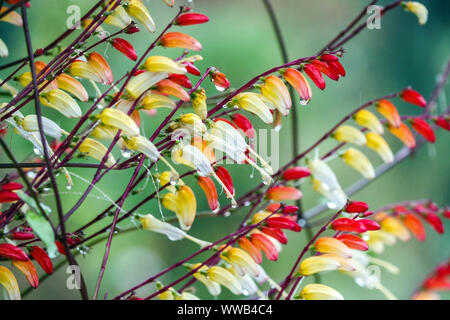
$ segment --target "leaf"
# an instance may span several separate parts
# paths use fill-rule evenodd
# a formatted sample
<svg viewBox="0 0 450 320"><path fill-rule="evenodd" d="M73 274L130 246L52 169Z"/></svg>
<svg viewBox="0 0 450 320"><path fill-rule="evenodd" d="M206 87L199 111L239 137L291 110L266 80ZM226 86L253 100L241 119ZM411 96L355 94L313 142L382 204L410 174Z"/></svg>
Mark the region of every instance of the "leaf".
<svg viewBox="0 0 450 320"><path fill-rule="evenodd" d="M41 240L43 241L47 248L47 252L50 258L54 258L58 256L58 252L57 247L55 243L55 235L52 228L50 224L45 217L32 211L28 211L26 214L26 219L29 225Z"/></svg>
<svg viewBox="0 0 450 320"><path fill-rule="evenodd" d="M37 205L35 200L31 197L21 190L18 190L14 192L26 203L37 212L40 212L39 206ZM40 205L43 210L44 210L47 215L48 215L51 213L51 209L43 204L41 202Z"/></svg>

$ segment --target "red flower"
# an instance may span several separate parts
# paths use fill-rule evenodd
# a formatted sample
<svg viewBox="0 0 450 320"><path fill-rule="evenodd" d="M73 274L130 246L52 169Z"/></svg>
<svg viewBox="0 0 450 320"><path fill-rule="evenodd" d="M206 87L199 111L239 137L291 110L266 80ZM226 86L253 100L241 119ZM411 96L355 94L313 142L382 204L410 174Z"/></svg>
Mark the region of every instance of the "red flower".
<svg viewBox="0 0 450 320"><path fill-rule="evenodd" d="M219 70L213 70L215 71L211 71L210 74L212 80L217 90L222 91L223 91L229 88L230 87L230 83L224 74L218 71Z"/></svg>
<svg viewBox="0 0 450 320"><path fill-rule="evenodd" d="M9 259L16 260L25 261L29 260L29 259L26 253L20 248L14 245L7 243L3 243L1 244L0 245L0 256L2 256Z"/></svg>
<svg viewBox="0 0 450 320"><path fill-rule="evenodd" d="M450 219L450 209L446 208L445 210L444 208L443 216Z"/></svg>
<svg viewBox="0 0 450 320"><path fill-rule="evenodd" d="M322 73L324 74L331 79L335 81L339 80L340 76L340 75L330 68L328 64L319 60L314 60L310 62Z"/></svg>
<svg viewBox="0 0 450 320"><path fill-rule="evenodd" d="M266 234L274 238L280 242L280 243L285 244L287 243L287 238L284 232L278 228L266 227L262 226L264 227L261 227L261 231Z"/></svg>
<svg viewBox="0 0 450 320"><path fill-rule="evenodd" d="M414 118L411 122L412 127L428 141L432 143L434 143L436 139L435 140L435 135L433 130L429 124L427 122L420 118Z"/></svg>
<svg viewBox="0 0 450 320"><path fill-rule="evenodd" d="M350 232L362 233L367 231L368 230L366 226L362 223L359 222L359 221L348 218L340 218L334 221L333 221L331 225L332 229L333 229L337 231Z"/></svg>
<svg viewBox="0 0 450 320"><path fill-rule="evenodd" d="M255 131L252 124L248 118L238 113L235 113L232 117L233 122L244 132L244 135L251 139L255 137Z"/></svg>
<svg viewBox="0 0 450 320"><path fill-rule="evenodd" d="M228 170L223 167L217 167L215 170L215 172L219 178L224 184L227 188L229 192L233 195L235 194L235 190L233 184L233 182L231 176L228 171Z"/></svg>
<svg viewBox="0 0 450 320"><path fill-rule="evenodd" d="M381 228L379 224L376 221L368 219L359 219L361 220L357 220L357 222L363 225L364 225L365 228L370 231L375 231L380 229Z"/></svg>
<svg viewBox="0 0 450 320"><path fill-rule="evenodd" d="M448 131L450 131L450 119L448 118L440 117L436 117L438 118L434 119L436 125Z"/></svg>
<svg viewBox="0 0 450 320"><path fill-rule="evenodd" d="M334 73L338 74L343 77L347 76L346 75L346 72L344 68L341 63L337 60L333 61L327 61L327 63L329 67Z"/></svg>
<svg viewBox="0 0 450 320"><path fill-rule="evenodd" d="M306 64L303 69L305 72L316 85L319 89L324 90L326 86L325 80L324 79L321 73L317 67L311 64Z"/></svg>
<svg viewBox="0 0 450 320"><path fill-rule="evenodd" d="M10 191L19 190L23 188L23 186L19 183L13 182L10 182L6 183L1 186L1 190Z"/></svg>
<svg viewBox="0 0 450 320"><path fill-rule="evenodd" d="M404 101L421 107L425 107L427 106L427 102L423 96L415 90L408 88L403 91L400 95L400 96Z"/></svg>
<svg viewBox="0 0 450 320"><path fill-rule="evenodd" d="M332 61L337 61L339 58L337 56L329 54L324 54L319 58L322 60L327 62Z"/></svg>
<svg viewBox="0 0 450 320"><path fill-rule="evenodd" d="M130 59L134 61L138 60L137 59L137 55L135 50L131 44L127 41L123 39L119 38L116 38L111 41L112 46L120 52L122 53Z"/></svg>
<svg viewBox="0 0 450 320"><path fill-rule="evenodd" d="M283 174L283 179L288 181L292 180L296 180L307 177L311 175L311 173L309 169L305 167L294 167L287 169Z"/></svg>
<svg viewBox="0 0 450 320"><path fill-rule="evenodd" d="M444 231L444 227L442 222L438 215L434 213L429 213L425 215L425 218L426 220L434 230L440 234L442 234Z"/></svg>
<svg viewBox="0 0 450 320"><path fill-rule="evenodd" d="M53 265L50 258L49 257L45 251L41 248L37 246L34 246L30 248L29 252L30 254L36 261L47 274L49 274L53 273Z"/></svg>
<svg viewBox="0 0 450 320"><path fill-rule="evenodd" d="M34 239L35 237L35 236L32 232L16 231L11 234L12 239L17 240L27 240Z"/></svg>
<svg viewBox="0 0 450 320"><path fill-rule="evenodd" d="M296 206L286 206L282 209L282 213L285 214L289 214L298 212L299 208Z"/></svg>
<svg viewBox="0 0 450 320"><path fill-rule="evenodd" d="M278 211L281 206L281 204L279 203L271 203L273 204L269 204L266 208L266 211L273 212Z"/></svg>
<svg viewBox="0 0 450 320"><path fill-rule="evenodd" d="M65 249L63 245L60 241L55 241L56 247L57 245L58 252L64 255L66 255L66 253Z"/></svg>
<svg viewBox="0 0 450 320"><path fill-rule="evenodd" d="M367 251L368 249L368 245L364 240L357 236L352 234L342 234L338 236L337 235L337 239L344 243L346 246L352 249L363 251Z"/></svg>
<svg viewBox="0 0 450 320"><path fill-rule="evenodd" d="M251 243L257 248L263 251L267 258L272 261L276 261L278 258L278 252L275 246L274 245L265 235L257 233L254 233L250 235Z"/></svg>
<svg viewBox="0 0 450 320"><path fill-rule="evenodd" d="M170 74L168 79L175 83L188 89L192 88L192 84L188 77L186 75L180 74Z"/></svg>
<svg viewBox="0 0 450 320"><path fill-rule="evenodd" d="M295 222L288 218L284 217L271 217L266 220L266 222L269 227L281 229L286 229L291 230L296 232L300 232L302 228Z"/></svg>
<svg viewBox="0 0 450 320"><path fill-rule="evenodd" d="M193 63L189 62L187 62L183 65L186 67L187 72L191 74L196 76L200 76L201 74L201 73L198 68L195 67Z"/></svg>
<svg viewBox="0 0 450 320"><path fill-rule="evenodd" d="M15 193L11 191L0 191L0 203L5 203L12 202L16 201L20 199L18 195Z"/></svg>
<svg viewBox="0 0 450 320"><path fill-rule="evenodd" d="M177 24L181 26L192 25L205 23L209 21L209 19L206 15L195 13L185 13L177 18L176 23Z"/></svg>
<svg viewBox="0 0 450 320"><path fill-rule="evenodd" d="M364 202L354 202L352 201L346 206L345 211L349 213L362 213L366 212L369 208L368 204Z"/></svg>

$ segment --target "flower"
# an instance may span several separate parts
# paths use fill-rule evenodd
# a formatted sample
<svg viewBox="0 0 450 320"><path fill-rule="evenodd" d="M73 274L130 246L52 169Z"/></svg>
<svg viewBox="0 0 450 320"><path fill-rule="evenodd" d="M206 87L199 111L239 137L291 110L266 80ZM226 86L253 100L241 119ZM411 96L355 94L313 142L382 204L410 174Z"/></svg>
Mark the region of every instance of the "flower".
<svg viewBox="0 0 450 320"><path fill-rule="evenodd" d="M29 253L47 274L52 274L53 272L53 265L51 260L45 251L41 248L37 246L32 246L30 249Z"/></svg>
<svg viewBox="0 0 450 320"><path fill-rule="evenodd" d="M444 129L445 130L450 131L450 121L449 117L437 117L433 119L436 125Z"/></svg>
<svg viewBox="0 0 450 320"><path fill-rule="evenodd" d="M427 106L427 102L423 96L418 92L410 88L406 88L400 95L400 96L404 101L418 106L424 108Z"/></svg>
<svg viewBox="0 0 450 320"><path fill-rule="evenodd" d="M218 177L222 182L225 186L225 187L234 197L235 191L232 179L230 174L226 168L219 166L215 168L215 172Z"/></svg>
<svg viewBox="0 0 450 320"><path fill-rule="evenodd" d="M299 295L300 299L311 300L344 300L343 296L337 291L335 290L330 287L320 284L309 284L303 288Z"/></svg>
<svg viewBox="0 0 450 320"><path fill-rule="evenodd" d="M389 131L401 141L410 149L414 149L416 145L416 141L414 136L408 127L403 123L401 123L400 127L397 128L392 126L393 125L388 125L388 127Z"/></svg>
<svg viewBox="0 0 450 320"><path fill-rule="evenodd" d="M154 22L149 12L145 6L141 1L137 0L128 0L126 5L124 5L124 7L126 11L129 15L137 20L150 32L154 32L156 31L156 27Z"/></svg>
<svg viewBox="0 0 450 320"><path fill-rule="evenodd" d="M335 220L331 223L331 227L333 230L345 232L351 232L362 233L367 231L368 230L366 226L357 220L352 219L348 218L340 218Z"/></svg>
<svg viewBox="0 0 450 320"><path fill-rule="evenodd" d="M308 166L312 176L321 183L326 190L333 190L340 189L340 186L334 173L331 169L323 160L317 159L312 160L308 161Z"/></svg>
<svg viewBox="0 0 450 320"><path fill-rule="evenodd" d="M15 260L25 261L29 260L29 259L26 253L20 248L14 245L7 243L1 243L0 246L0 256L1 256L8 259Z"/></svg>
<svg viewBox="0 0 450 320"><path fill-rule="evenodd" d="M8 47L6 45L4 41L0 38L0 56L1 58L5 58L8 57L9 53Z"/></svg>
<svg viewBox="0 0 450 320"><path fill-rule="evenodd" d="M80 101L87 102L89 99L88 93L80 82L74 78L66 74L62 74L55 78L56 79L58 87L70 93L80 100Z"/></svg>
<svg viewBox="0 0 450 320"><path fill-rule="evenodd" d="M71 64L69 68L69 72L74 76L87 79L106 84L111 85L113 82L113 75L110 67L104 58L99 54L94 52L87 55L87 62L80 60L76 60Z"/></svg>
<svg viewBox="0 0 450 320"><path fill-rule="evenodd" d="M322 272L327 271L337 270L341 265L336 259L326 257L318 256L312 256L302 261L298 270L299 274L306 276Z"/></svg>
<svg viewBox="0 0 450 320"><path fill-rule="evenodd" d="M169 98L165 96L160 94L153 93L151 94L145 95L141 102L141 105L143 109L147 110L151 110L160 108L164 108L173 109L175 106L175 102Z"/></svg>
<svg viewBox="0 0 450 320"><path fill-rule="evenodd" d="M115 3L113 2L109 8L108 9L108 15L104 22L107 24L115 26L121 29L124 29L132 23L132 21L130 17L127 13L122 5L118 5L112 12L110 10Z"/></svg>
<svg viewBox="0 0 450 320"><path fill-rule="evenodd" d="M1 191L0 192L0 203L7 203L16 201L20 200L20 198L15 192L3 190Z"/></svg>
<svg viewBox="0 0 450 320"><path fill-rule="evenodd" d="M214 267L209 268L206 272L207 277L212 281L216 282L228 288L232 293L236 295L240 295L242 292L242 288L239 282L229 271L221 267L217 266L212 266Z"/></svg>
<svg viewBox="0 0 450 320"><path fill-rule="evenodd" d="M268 260L274 261L278 260L278 251L277 249L267 236L261 233L255 233L257 232L250 234L250 240L254 247L263 251L266 256Z"/></svg>
<svg viewBox="0 0 450 320"><path fill-rule="evenodd" d="M390 101L386 100L380 100L375 104L378 112L383 115L388 122L389 123L393 126L398 128L401 124L401 118L396 108Z"/></svg>
<svg viewBox="0 0 450 320"><path fill-rule="evenodd" d="M16 279L11 271L7 268L3 266L0 266L0 285L2 285L6 290L11 300L20 300L21 298L20 294L20 290Z"/></svg>
<svg viewBox="0 0 450 320"><path fill-rule="evenodd" d="M221 292L221 288L219 283L211 280L206 276L206 272L209 268L205 265L204 265L199 268L200 264L199 263L191 266L190 267L191 269L195 269L200 268L192 275L203 284L205 285L209 293L213 296L218 296Z"/></svg>
<svg viewBox="0 0 450 320"><path fill-rule="evenodd" d="M301 231L301 227L294 221L293 221L287 217L279 216L273 216L268 218L265 222L269 227L281 229L286 229L291 230L296 232L300 232Z"/></svg>
<svg viewBox="0 0 450 320"><path fill-rule="evenodd" d="M350 234L342 234L337 236L337 239L345 244L348 248L356 250L365 251L367 251L369 247L365 241L356 235Z"/></svg>
<svg viewBox="0 0 450 320"><path fill-rule="evenodd" d="M266 196L269 200L278 201L295 201L301 199L303 195L301 191L295 188L286 186L276 186L271 188L266 192Z"/></svg>
<svg viewBox="0 0 450 320"><path fill-rule="evenodd" d="M345 209L346 212L351 213L362 213L366 212L369 208L368 204L364 202L358 201L350 201L347 205Z"/></svg>
<svg viewBox="0 0 450 320"><path fill-rule="evenodd" d="M134 76L129 82L126 87L126 90L129 96L135 99L139 98L143 93L149 89L154 85L160 81L168 77L168 72L143 72L138 75Z"/></svg>
<svg viewBox="0 0 450 320"><path fill-rule="evenodd" d="M412 119L411 124L414 130L416 131L424 137L428 142L433 143L436 141L434 130L431 127L425 120L416 117Z"/></svg>
<svg viewBox="0 0 450 320"><path fill-rule="evenodd" d="M313 185L313 189L317 192L324 196L329 202L327 204L330 209L335 209L339 210L343 208L347 202L347 197L344 191L339 186L332 190L327 185L320 181L316 179L312 179Z"/></svg>
<svg viewBox="0 0 450 320"><path fill-rule="evenodd" d="M425 241L426 237L426 232L422 222L420 220L417 216L411 213L406 213L403 217L403 222L405 226L409 229L418 240L422 242Z"/></svg>
<svg viewBox="0 0 450 320"><path fill-rule="evenodd" d="M260 88L261 94L269 100L275 107L279 112L285 116L287 116L292 105L292 102L287 88L283 81L279 78L273 75L271 75L263 80L263 83Z"/></svg>
<svg viewBox="0 0 450 320"><path fill-rule="evenodd" d="M189 230L193 223L196 215L197 207L196 199L194 194L191 188L187 185L183 185L174 193L169 193L165 194L162 198L162 203L164 207L174 212L178 218L180 226L184 230Z"/></svg>
<svg viewBox="0 0 450 320"><path fill-rule="evenodd" d="M45 117L41 117L43 130L45 134L54 138L59 139L63 133L67 133L62 129L53 121ZM25 131L32 132L39 132L38 120L36 115L26 115L23 119L19 120L21 123L22 127Z"/></svg>
<svg viewBox="0 0 450 320"><path fill-rule="evenodd" d="M328 60L326 62L331 71L343 77L347 76L346 75L346 72L344 68L340 62L338 61L340 60ZM323 60L323 55L322 58Z"/></svg>
<svg viewBox="0 0 450 320"><path fill-rule="evenodd" d="M260 250L246 237L244 237L246 236L242 237L238 240L239 246L249 254L257 264L261 264L262 262L262 254Z"/></svg>
<svg viewBox="0 0 450 320"><path fill-rule="evenodd" d="M259 273L259 269L257 265L250 255L243 250L238 248L232 248L226 249L222 252L222 258L231 264L237 269L239 274L242 276L248 273L249 274L255 277L257 277Z"/></svg>
<svg viewBox="0 0 450 320"><path fill-rule="evenodd" d="M305 65L304 65L303 69L305 72L316 85L319 89L324 90L326 86L326 84L321 72L319 70L315 65L311 64L307 64Z"/></svg>
<svg viewBox="0 0 450 320"><path fill-rule="evenodd" d="M135 50L131 44L127 41L125 39L119 38L114 38L111 42L112 46L127 57L132 60L135 61L137 60L137 54Z"/></svg>
<svg viewBox="0 0 450 320"><path fill-rule="evenodd" d="M294 180L298 180L303 178L308 177L312 174L311 173L309 169L305 167L292 167L284 171L282 176L284 180L289 181Z"/></svg>
<svg viewBox="0 0 450 320"><path fill-rule="evenodd" d="M69 95L63 91L59 89L54 89L46 93L41 93L40 98L41 103L58 111L68 118L77 118L81 117L82 112L79 106L75 100Z"/></svg>
<svg viewBox="0 0 450 320"><path fill-rule="evenodd" d="M105 108L98 117L103 124L122 130L123 134L131 136L139 136L139 129L138 127L132 118L122 111L118 109L114 108Z"/></svg>
<svg viewBox="0 0 450 320"><path fill-rule="evenodd" d="M365 178L370 179L374 179L376 175L375 170L370 162L364 154L357 150L353 148L348 148L341 156L347 164L362 174Z"/></svg>
<svg viewBox="0 0 450 320"><path fill-rule="evenodd" d="M143 229L166 235L170 240L174 241L183 239L186 235L185 232L175 227L170 224L163 222L155 218L151 214L147 214L147 215L140 217L140 221L142 224Z"/></svg>
<svg viewBox="0 0 450 320"><path fill-rule="evenodd" d="M165 95L170 95L175 97L185 102L191 101L190 100L190 96L186 93L182 87L175 83L167 79L158 82L157 87L158 92Z"/></svg>
<svg viewBox="0 0 450 320"><path fill-rule="evenodd" d="M21 271L26 277L28 281L33 288L37 288L39 285L39 277L37 273L36 269L32 261L28 260L27 261L13 260L12 263L15 267Z"/></svg>
<svg viewBox="0 0 450 320"><path fill-rule="evenodd" d="M209 18L205 15L197 13L187 13L180 15L176 20L176 24L183 26L199 24L201 24L205 23L209 21Z"/></svg>
<svg viewBox="0 0 450 320"><path fill-rule="evenodd" d="M407 229L401 222L398 218L390 216L388 216L380 222L381 228L385 231L392 234L398 238L403 241L407 241L411 238Z"/></svg>
<svg viewBox="0 0 450 320"><path fill-rule="evenodd" d="M192 99L192 104L194 112L204 121L207 117L207 110L206 97L205 90L201 89L196 91L190 96L194 99Z"/></svg>
<svg viewBox="0 0 450 320"><path fill-rule="evenodd" d="M357 267L353 262L354 261L350 258L346 258L339 255L328 253L324 254L319 255L324 258L329 258L337 260L340 264L340 267L336 270L347 272L356 271Z"/></svg>
<svg viewBox="0 0 450 320"><path fill-rule="evenodd" d="M260 228L261 232L262 232L267 235L270 236L278 241L282 244L287 244L288 239L287 238L285 234L281 229L270 227L263 226Z"/></svg>
<svg viewBox="0 0 450 320"><path fill-rule="evenodd" d="M164 72L176 74L184 74L187 72L186 68L180 65L171 59L167 57L163 56L152 56L148 58L147 58L144 65L146 70L148 71L155 72Z"/></svg>
<svg viewBox="0 0 450 320"><path fill-rule="evenodd" d="M407 11L411 12L417 16L420 25L425 25L428 19L428 9L422 4L416 1L406 1L408 2L403 2L401 3L404 9Z"/></svg>
<svg viewBox="0 0 450 320"><path fill-rule="evenodd" d="M192 84L188 77L184 74L179 74L171 73L173 74L169 74L169 78L168 79L173 82L188 89L190 89L192 88Z"/></svg>
<svg viewBox="0 0 450 320"><path fill-rule="evenodd" d="M22 18L17 12L13 11L11 11L0 19L0 21L2 21L21 27L23 26L23 22ZM4 14L3 13L8 10L8 8L4 6L3 5L0 9L0 14Z"/></svg>
<svg viewBox="0 0 450 320"><path fill-rule="evenodd" d="M183 33L175 32L171 32L164 34L161 38L159 42L160 45L166 47L175 47L182 48L195 51L198 51L202 49L202 46L199 41L192 37Z"/></svg>
<svg viewBox="0 0 450 320"><path fill-rule="evenodd" d="M214 213L219 207L218 196L216 188L213 181L208 177L201 177L201 176L197 178L197 182L201 188L204 192L208 202L209 207Z"/></svg>
<svg viewBox="0 0 450 320"><path fill-rule="evenodd" d="M251 139L255 138L255 131L252 124L248 118L238 113L236 113L232 115L232 120L237 127L242 130L245 136Z"/></svg>
<svg viewBox="0 0 450 320"><path fill-rule="evenodd" d="M443 234L444 232L444 227L442 221L437 214L430 212L426 214L425 217L426 220L433 229L440 234Z"/></svg>
<svg viewBox="0 0 450 320"><path fill-rule="evenodd" d="M368 132L366 135L366 146L376 151L385 163L392 163L394 160L394 156L389 146L384 139L384 138L376 133L372 132Z"/></svg>
<svg viewBox="0 0 450 320"><path fill-rule="evenodd" d="M273 117L270 110L261 98L262 96L258 94L250 92L245 92L237 95L235 99L236 101L235 105L239 106L241 108L254 114L260 118L264 122L267 124L271 124L273 121Z"/></svg>
<svg viewBox="0 0 450 320"><path fill-rule="evenodd" d="M308 104L311 99L312 95L312 91L308 81L303 75L302 73L297 70L292 68L288 68L283 72L283 76L286 81L296 90L300 98L300 104L304 105Z"/></svg>
<svg viewBox="0 0 450 320"><path fill-rule="evenodd" d="M81 152L92 158L102 161L108 150L105 146L96 140L90 138L86 138L80 145L78 149ZM112 154L110 152L105 163L106 166L110 167L114 165L115 164L115 160Z"/></svg>
<svg viewBox="0 0 450 320"><path fill-rule="evenodd" d="M353 127L346 125L342 125L332 134L333 138L334 138L340 142L351 143L358 145L365 145L366 143L366 138L363 133L359 130Z"/></svg>
<svg viewBox="0 0 450 320"><path fill-rule="evenodd" d="M345 258L351 258L352 256L350 249L342 242L339 240L335 238L327 237L321 237L315 242L314 247L317 252L324 253L329 253L344 257Z"/></svg>
<svg viewBox="0 0 450 320"><path fill-rule="evenodd" d="M378 119L374 114L367 110L364 109L359 111L354 115L354 120L360 125L367 128L372 131L378 134L382 135L384 131L382 125Z"/></svg>

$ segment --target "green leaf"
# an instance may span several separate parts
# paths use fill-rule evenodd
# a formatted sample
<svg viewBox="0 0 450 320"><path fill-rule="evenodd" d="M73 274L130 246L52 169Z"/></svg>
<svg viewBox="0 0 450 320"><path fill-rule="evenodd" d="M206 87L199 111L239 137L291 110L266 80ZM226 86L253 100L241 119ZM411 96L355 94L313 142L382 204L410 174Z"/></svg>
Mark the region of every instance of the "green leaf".
<svg viewBox="0 0 450 320"><path fill-rule="evenodd" d="M47 247L47 252L50 258L54 258L58 256L58 252L57 247L55 243L55 235L51 226L47 219L41 215L32 211L28 211L26 214L26 220L35 233Z"/></svg>
<svg viewBox="0 0 450 320"><path fill-rule="evenodd" d="M20 198L32 208L35 210L33 211L40 213L40 211L39 207L34 199L26 194L26 193L20 190L16 191L16 193ZM43 204L41 202L40 205L43 210L44 210L47 215L48 215L51 213L51 209Z"/></svg>

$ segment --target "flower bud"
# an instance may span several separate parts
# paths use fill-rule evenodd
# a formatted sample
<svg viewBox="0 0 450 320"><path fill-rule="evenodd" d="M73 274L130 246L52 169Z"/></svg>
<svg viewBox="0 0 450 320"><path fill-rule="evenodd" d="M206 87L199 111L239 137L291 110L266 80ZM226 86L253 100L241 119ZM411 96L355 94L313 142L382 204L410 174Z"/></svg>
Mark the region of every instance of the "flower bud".
<svg viewBox="0 0 450 320"><path fill-rule="evenodd" d="M295 201L301 199L303 195L301 191L293 187L281 186L270 187L269 189L266 193L266 197L270 200L277 201Z"/></svg>
<svg viewBox="0 0 450 320"><path fill-rule="evenodd" d="M165 47L175 47L182 48L195 51L198 51L202 49L202 46L199 41L192 37L183 33L175 32L171 32L164 34L161 38L159 44Z"/></svg>
<svg viewBox="0 0 450 320"><path fill-rule="evenodd" d="M359 111L354 115L354 120L360 125L378 134L382 135L384 131L382 125L378 119L374 114L367 110L364 109Z"/></svg>
<svg viewBox="0 0 450 320"><path fill-rule="evenodd" d="M33 246L30 250L30 254L36 261L47 274L52 274L53 272L53 265L51 260L45 251L41 248L37 246Z"/></svg>
<svg viewBox="0 0 450 320"><path fill-rule="evenodd" d="M130 59L134 61L138 60L137 59L137 54L135 50L131 44L127 41L124 39L118 38L116 38L110 41L113 47Z"/></svg>
<svg viewBox="0 0 450 320"><path fill-rule="evenodd" d="M181 66L170 58L163 56L152 56L148 58L147 58L145 62L145 69L152 72L164 72L176 74L185 74L187 71L185 67Z"/></svg>
<svg viewBox="0 0 450 320"><path fill-rule="evenodd" d="M340 142L351 143L358 145L365 145L366 143L366 139L363 133L359 130L353 127L346 125L341 125L333 134L333 138Z"/></svg>
<svg viewBox="0 0 450 320"><path fill-rule="evenodd" d="M372 132L368 132L366 135L366 139L367 141L366 146L376 151L385 163L392 163L394 160L394 156L389 146L384 139L384 138L376 133Z"/></svg>
<svg viewBox="0 0 450 320"><path fill-rule="evenodd" d="M390 124L393 126L398 128L401 124L401 118L396 108L390 101L386 100L380 100L375 104L378 111L388 122Z"/></svg>
<svg viewBox="0 0 450 320"><path fill-rule="evenodd" d="M348 165L352 167L363 175L366 179L374 179L376 175L375 170L370 162L365 155L361 152L353 148L348 148L341 156Z"/></svg>
<svg viewBox="0 0 450 320"><path fill-rule="evenodd" d="M201 24L205 23L209 21L209 18L205 15L197 13L187 13L180 15L176 20L176 24L183 26L199 24Z"/></svg>
<svg viewBox="0 0 450 320"><path fill-rule="evenodd" d="M410 149L414 149L416 146L416 141L414 136L408 127L403 123L401 123L400 127L396 128L391 125L388 125L388 128L391 133L401 141Z"/></svg>
<svg viewBox="0 0 450 320"><path fill-rule="evenodd" d="M148 31L152 33L156 31L156 27L154 22L149 12L145 6L141 1L137 0L128 0L126 6L125 4L125 9L128 14L132 17L139 21Z"/></svg>
<svg viewBox="0 0 450 320"><path fill-rule="evenodd" d="M411 122L411 124L414 130L423 136L428 142L433 143L436 141L434 130L431 127L426 121L420 118L414 118Z"/></svg>
<svg viewBox="0 0 450 320"><path fill-rule="evenodd" d="M325 80L324 79L321 73L317 67L315 65L311 64L306 64L303 69L305 72L316 85L319 89L324 90L326 86Z"/></svg>
<svg viewBox="0 0 450 320"><path fill-rule="evenodd" d="M300 104L304 105L308 104L312 97L312 91L308 81L303 75L302 73L297 70L292 68L289 68L284 71L283 76L286 81L296 90L300 98Z"/></svg>
<svg viewBox="0 0 450 320"><path fill-rule="evenodd" d="M7 268L3 266L0 266L0 285L1 285L5 288L8 295L11 300L20 300L21 298L20 294L20 290L16 279L13 273Z"/></svg>
<svg viewBox="0 0 450 320"><path fill-rule="evenodd" d="M337 270L341 265L336 259L326 257L316 256L312 256L302 261L299 268L298 272L302 275L306 276L322 272L327 271Z"/></svg>

